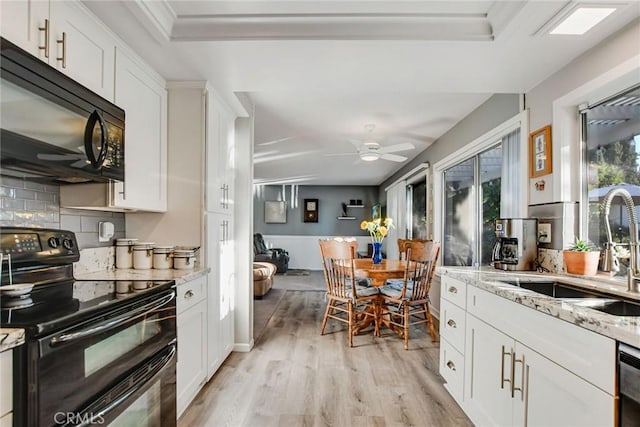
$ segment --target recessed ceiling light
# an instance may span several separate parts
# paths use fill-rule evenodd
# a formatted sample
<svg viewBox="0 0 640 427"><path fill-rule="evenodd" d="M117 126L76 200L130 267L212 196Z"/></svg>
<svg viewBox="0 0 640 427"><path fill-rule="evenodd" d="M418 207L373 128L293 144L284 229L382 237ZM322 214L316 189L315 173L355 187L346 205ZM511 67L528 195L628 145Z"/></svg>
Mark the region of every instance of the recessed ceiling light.
<svg viewBox="0 0 640 427"><path fill-rule="evenodd" d="M604 19L616 10L616 8L610 7L578 7L554 28L550 32L550 34L557 35L581 35L585 33Z"/></svg>

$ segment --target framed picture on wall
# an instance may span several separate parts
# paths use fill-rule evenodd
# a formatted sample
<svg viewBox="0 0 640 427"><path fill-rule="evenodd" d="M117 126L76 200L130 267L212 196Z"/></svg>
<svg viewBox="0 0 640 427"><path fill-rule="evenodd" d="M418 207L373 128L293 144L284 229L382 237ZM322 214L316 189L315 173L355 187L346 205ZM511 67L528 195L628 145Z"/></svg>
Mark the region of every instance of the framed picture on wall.
<svg viewBox="0 0 640 427"><path fill-rule="evenodd" d="M265 201L265 214L264 212L265 219L265 223L286 223L286 202L282 201Z"/></svg>
<svg viewBox="0 0 640 427"><path fill-rule="evenodd" d="M318 199L304 199L303 222L318 222Z"/></svg>
<svg viewBox="0 0 640 427"><path fill-rule="evenodd" d="M529 139L530 178L535 178L544 175L549 175L552 171L552 156L551 133L551 126L548 125L531 133Z"/></svg>

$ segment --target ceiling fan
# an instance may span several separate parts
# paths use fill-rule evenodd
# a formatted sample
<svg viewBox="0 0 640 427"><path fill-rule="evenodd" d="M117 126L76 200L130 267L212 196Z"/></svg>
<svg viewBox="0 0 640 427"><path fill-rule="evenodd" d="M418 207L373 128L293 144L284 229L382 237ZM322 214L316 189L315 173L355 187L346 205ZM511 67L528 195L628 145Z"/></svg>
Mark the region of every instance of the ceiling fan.
<svg viewBox="0 0 640 427"><path fill-rule="evenodd" d="M349 141L356 147L356 152L361 160L370 162L381 159L398 162L402 162L407 160L407 157L395 154L392 153L414 149L414 145L410 143L402 143L389 146L381 146L372 136L373 131L375 128L375 124L368 124L364 126L368 133L368 135L363 141L350 139ZM353 153L337 153L333 154L326 154L329 156L333 156L355 154Z"/></svg>

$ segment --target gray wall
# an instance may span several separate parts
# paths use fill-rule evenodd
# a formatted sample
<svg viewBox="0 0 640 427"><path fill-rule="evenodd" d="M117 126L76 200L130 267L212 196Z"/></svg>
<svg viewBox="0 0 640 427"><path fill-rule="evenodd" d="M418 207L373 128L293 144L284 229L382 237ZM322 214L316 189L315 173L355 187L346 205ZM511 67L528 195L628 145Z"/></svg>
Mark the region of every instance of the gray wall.
<svg viewBox="0 0 640 427"><path fill-rule="evenodd" d="M264 211L265 201L271 201L282 200L282 186L278 186L264 186L262 192L257 192L254 198L254 232L269 235L318 235L322 236L343 235L366 235L359 227L362 220L371 218L371 207L378 202L378 186L298 186L298 208L291 209L290 196L290 186L286 185L287 213L287 222L283 224L268 224L264 222ZM307 223L303 222L304 199L318 199L318 223ZM342 202L349 204L350 199L361 199L365 208L348 208L348 215L357 218L354 220L340 220L336 218L342 214Z"/></svg>
<svg viewBox="0 0 640 427"><path fill-rule="evenodd" d="M87 248L113 245L113 241L103 242L98 242L98 223L102 221L108 221L113 223L115 228L115 238L125 237L125 230L124 213L119 213L66 209L61 209L59 205L59 185L47 185L4 176L0 178L0 202L2 208L0 212L0 226L49 228L69 230L75 232L79 247L83 249Z"/></svg>
<svg viewBox="0 0 640 427"><path fill-rule="evenodd" d="M384 189L406 173L425 161L433 164L459 149L519 113L519 94L497 94L492 96L485 102L463 119L425 150L419 154L406 165L380 185L380 200L386 200L386 195Z"/></svg>

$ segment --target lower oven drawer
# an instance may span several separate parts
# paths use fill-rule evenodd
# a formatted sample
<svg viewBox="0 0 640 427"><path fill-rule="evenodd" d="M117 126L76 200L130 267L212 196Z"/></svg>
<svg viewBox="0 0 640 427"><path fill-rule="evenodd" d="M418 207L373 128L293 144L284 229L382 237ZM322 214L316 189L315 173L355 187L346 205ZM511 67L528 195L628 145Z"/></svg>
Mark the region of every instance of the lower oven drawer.
<svg viewBox="0 0 640 427"><path fill-rule="evenodd" d="M174 427L176 423L176 345L173 343L142 363L104 392L73 415L78 420L89 421L88 425L118 425L142 427Z"/></svg>

